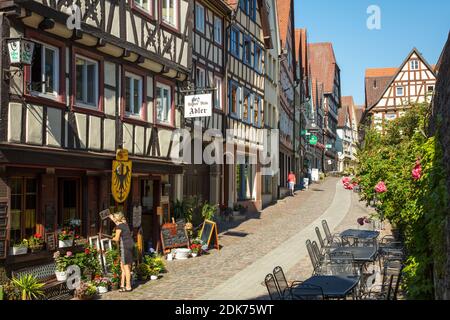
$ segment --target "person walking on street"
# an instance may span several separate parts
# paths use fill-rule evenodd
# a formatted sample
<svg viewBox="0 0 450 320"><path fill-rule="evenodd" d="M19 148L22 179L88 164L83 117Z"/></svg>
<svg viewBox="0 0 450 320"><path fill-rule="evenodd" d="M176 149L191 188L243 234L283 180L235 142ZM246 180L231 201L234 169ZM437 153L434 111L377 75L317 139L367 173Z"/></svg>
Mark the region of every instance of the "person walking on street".
<svg viewBox="0 0 450 320"><path fill-rule="evenodd" d="M289 175L288 176L288 182L289 188L291 192L291 196L295 196L294 191L296 183L296 177L293 171L290 171Z"/></svg>

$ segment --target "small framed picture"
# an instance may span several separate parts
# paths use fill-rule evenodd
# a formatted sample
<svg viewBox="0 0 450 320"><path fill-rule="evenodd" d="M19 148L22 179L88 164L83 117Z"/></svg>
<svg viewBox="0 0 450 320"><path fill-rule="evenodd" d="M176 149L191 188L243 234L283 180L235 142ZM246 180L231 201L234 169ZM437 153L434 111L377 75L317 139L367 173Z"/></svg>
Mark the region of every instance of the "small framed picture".
<svg viewBox="0 0 450 320"><path fill-rule="evenodd" d="M93 237L89 237L89 245L97 250L100 250L101 249L100 244L100 240L98 236L91 236Z"/></svg>

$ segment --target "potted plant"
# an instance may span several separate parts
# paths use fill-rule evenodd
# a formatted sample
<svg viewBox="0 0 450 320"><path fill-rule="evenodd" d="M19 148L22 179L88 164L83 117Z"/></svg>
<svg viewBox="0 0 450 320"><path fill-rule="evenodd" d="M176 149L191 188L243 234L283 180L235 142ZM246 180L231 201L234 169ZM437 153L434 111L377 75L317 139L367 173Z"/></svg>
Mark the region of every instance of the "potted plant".
<svg viewBox="0 0 450 320"><path fill-rule="evenodd" d="M197 238L197 239L192 240L191 246L190 247L191 251L191 255L194 257L195 257L202 254L203 250L202 249L203 245L203 241L202 240Z"/></svg>
<svg viewBox="0 0 450 320"><path fill-rule="evenodd" d="M214 217L217 211L217 207L216 205L212 205L208 203L205 202L203 206L202 207L201 211L203 219L208 220L212 220Z"/></svg>
<svg viewBox="0 0 450 320"><path fill-rule="evenodd" d="M11 254L14 255L20 255L27 254L28 248L28 241L27 239L23 239L21 242L14 244L11 250Z"/></svg>
<svg viewBox="0 0 450 320"><path fill-rule="evenodd" d="M58 251L56 251L53 256L56 266L55 274L58 281L62 282L67 280L67 275L66 271L67 269L71 264L72 252L68 251L67 251L65 256L61 256L61 253Z"/></svg>
<svg viewBox="0 0 450 320"><path fill-rule="evenodd" d="M110 285L110 279L99 275L97 275L94 280L93 282L96 287L97 287L97 291L99 294L103 294L108 292L108 289Z"/></svg>
<svg viewBox="0 0 450 320"><path fill-rule="evenodd" d="M160 269L156 267L154 267L149 269L150 279L153 280L157 280L160 273Z"/></svg>
<svg viewBox="0 0 450 320"><path fill-rule="evenodd" d="M59 246L59 248L64 248L71 247L73 246L73 242L74 236L73 231L65 229L58 234Z"/></svg>
<svg viewBox="0 0 450 320"><path fill-rule="evenodd" d="M75 297L79 299L80 300L90 300L94 298L97 293L97 288L92 282L88 281L89 282L81 282L79 287L75 290Z"/></svg>
<svg viewBox="0 0 450 320"><path fill-rule="evenodd" d="M155 254L151 254L153 255L148 255L144 257L144 262L148 267L150 269L148 269L151 280L155 280L159 278L158 277L160 273L164 273L166 270L165 263L162 257Z"/></svg>
<svg viewBox="0 0 450 320"><path fill-rule="evenodd" d="M13 285L20 291L22 300L31 300L40 298L44 296L43 288L44 284L39 282L35 276L31 274L26 274L18 278L13 278L12 281Z"/></svg>
<svg viewBox="0 0 450 320"><path fill-rule="evenodd" d="M138 279L139 280L144 281L148 280L148 279L150 275L150 269L149 265L145 263L142 263L137 266L136 271Z"/></svg>
<svg viewBox="0 0 450 320"><path fill-rule="evenodd" d="M32 253L38 252L42 250L44 243L44 241L42 235L38 233L35 233L28 241L28 246L31 250Z"/></svg>

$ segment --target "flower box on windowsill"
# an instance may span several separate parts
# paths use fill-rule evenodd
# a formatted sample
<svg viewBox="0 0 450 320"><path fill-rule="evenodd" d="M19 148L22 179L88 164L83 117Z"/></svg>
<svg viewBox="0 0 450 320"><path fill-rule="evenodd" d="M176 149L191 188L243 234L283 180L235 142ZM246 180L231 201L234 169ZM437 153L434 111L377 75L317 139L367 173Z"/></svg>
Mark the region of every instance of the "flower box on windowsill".
<svg viewBox="0 0 450 320"><path fill-rule="evenodd" d="M28 250L28 248L26 247L12 247L10 253L10 254L15 256L19 255L23 255L27 254Z"/></svg>
<svg viewBox="0 0 450 320"><path fill-rule="evenodd" d="M69 239L71 240L59 240L59 248L63 248L72 247L73 245L73 239Z"/></svg>

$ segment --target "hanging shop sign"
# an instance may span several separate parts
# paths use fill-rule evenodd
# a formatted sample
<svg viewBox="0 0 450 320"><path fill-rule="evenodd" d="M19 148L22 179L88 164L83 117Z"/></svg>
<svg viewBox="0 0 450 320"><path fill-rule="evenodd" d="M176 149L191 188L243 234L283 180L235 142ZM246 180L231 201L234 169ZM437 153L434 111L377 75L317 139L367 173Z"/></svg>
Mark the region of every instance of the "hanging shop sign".
<svg viewBox="0 0 450 320"><path fill-rule="evenodd" d="M312 145L317 145L318 141L318 137L314 135L313 134L310 138L309 143Z"/></svg>
<svg viewBox="0 0 450 320"><path fill-rule="evenodd" d="M191 95L185 96L184 111L185 118L208 117L212 115L212 94L202 94L198 95Z"/></svg>
<svg viewBox="0 0 450 320"><path fill-rule="evenodd" d="M113 160L112 171L112 181L111 188L112 194L114 198L117 203L121 203L125 202L129 194L131 187L132 165L131 160L128 160L128 151L125 149L119 149L116 154L116 160Z"/></svg>

